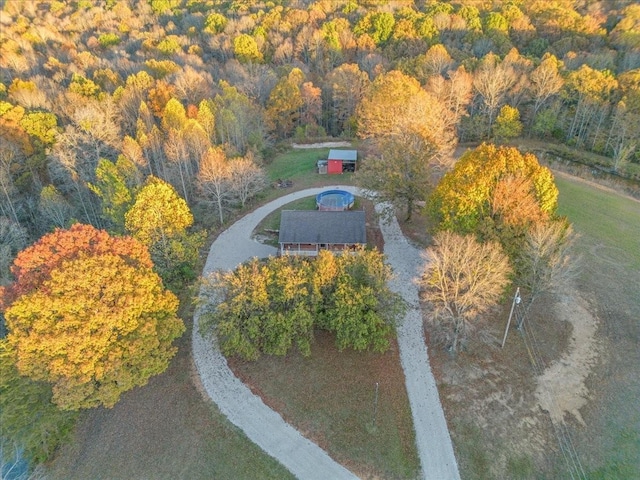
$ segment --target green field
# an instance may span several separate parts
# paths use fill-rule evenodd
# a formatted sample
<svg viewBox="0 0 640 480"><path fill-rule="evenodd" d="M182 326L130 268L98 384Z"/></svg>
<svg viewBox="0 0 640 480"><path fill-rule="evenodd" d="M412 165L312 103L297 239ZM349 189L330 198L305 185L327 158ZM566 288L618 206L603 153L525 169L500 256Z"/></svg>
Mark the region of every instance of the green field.
<svg viewBox="0 0 640 480"><path fill-rule="evenodd" d="M289 179L294 178L299 180L312 174L316 174L316 162L320 159L326 159L329 152L328 148L320 149L294 149L277 156L267 167L268 176L271 181L279 179Z"/></svg>
<svg viewBox="0 0 640 480"><path fill-rule="evenodd" d="M588 386L592 397L582 413L588 428L576 430L577 448L586 467L590 479L640 479L640 410L637 403L640 398L640 287L640 202L582 182L564 177L559 177L555 179L560 191L559 213L567 216L580 236L577 242L583 264L578 284L584 298L588 299L599 319L598 340L604 351L600 361L594 368Z"/></svg>
<svg viewBox="0 0 640 480"><path fill-rule="evenodd" d="M271 183L281 180L291 180L293 183L291 189L296 190L320 186L342 184L353 184L353 173L346 173L339 175L321 175L317 173L316 163L320 159L326 159L329 152L329 148L320 148L318 149L294 149L277 156L266 167L268 178ZM277 191L278 189L271 189L276 191L268 194L266 199L270 200L283 194Z"/></svg>
<svg viewBox="0 0 640 480"><path fill-rule="evenodd" d="M620 249L619 255L621 262L628 262L630 267L640 269L640 202L634 201L610 191L592 187L584 183L558 176L555 181L560 191L558 212L568 217L573 224L577 232L584 236L583 246L594 245L602 245L609 249Z"/></svg>

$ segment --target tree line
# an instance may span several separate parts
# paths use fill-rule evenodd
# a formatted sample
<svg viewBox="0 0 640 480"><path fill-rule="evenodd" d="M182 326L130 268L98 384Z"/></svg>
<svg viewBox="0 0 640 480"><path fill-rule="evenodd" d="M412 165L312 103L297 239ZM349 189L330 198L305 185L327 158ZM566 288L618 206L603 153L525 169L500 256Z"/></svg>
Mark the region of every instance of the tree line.
<svg viewBox="0 0 640 480"><path fill-rule="evenodd" d="M390 96L372 95L377 79L395 70L410 78L429 101L429 112L452 127L455 141L501 140L523 135L562 142L609 156L608 168L628 176L637 175L640 102L640 55L636 34L640 11L633 1L576 6L571 1L537 2L494 2L485 8L475 2L307 1L274 2L203 0L107 0L99 2L7 2L2 9L5 20L0 47L0 188L0 214L19 230L7 236L18 242L25 235L33 239L74 219L105 228L98 199L91 191L99 161L127 157L143 178L151 174L172 184L191 207L200 201L212 201L222 222L228 209L247 200L248 187L236 183L250 176L260 185L260 166L280 140L328 135L367 138L371 132L361 129L360 119L377 111L395 116ZM213 157L226 165L218 170L213 188L205 178L201 189L194 180Z"/></svg>

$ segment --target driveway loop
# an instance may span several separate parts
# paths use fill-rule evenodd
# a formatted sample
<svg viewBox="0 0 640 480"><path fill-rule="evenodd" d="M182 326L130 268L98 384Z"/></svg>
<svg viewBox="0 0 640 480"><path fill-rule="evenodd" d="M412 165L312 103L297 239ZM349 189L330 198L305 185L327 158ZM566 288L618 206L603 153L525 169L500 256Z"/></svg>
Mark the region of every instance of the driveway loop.
<svg viewBox="0 0 640 480"><path fill-rule="evenodd" d="M410 245L402 234L396 220L392 219L390 223L381 223L387 258L395 274L390 286L395 291L401 294L408 304L407 314L397 327L398 342L413 418L417 447L422 468L422 477L426 480L456 480L460 479L449 433L434 379L429 364L426 346L424 340L416 280L422 263L419 251ZM205 339L199 334L199 312L195 312L192 344L194 361L205 390L224 415L262 449L281 463L300 480L336 480L357 478L354 474L330 458L327 453L283 420L279 414L271 409L242 382L231 371L215 340ZM357 195L359 190L351 185L308 189L288 194L258 208L235 223L213 242L204 268L203 276L217 269L230 270L253 257L263 258L277 253L276 249L251 239L252 232L264 217L273 211L297 199L315 195L329 188L343 189Z"/></svg>

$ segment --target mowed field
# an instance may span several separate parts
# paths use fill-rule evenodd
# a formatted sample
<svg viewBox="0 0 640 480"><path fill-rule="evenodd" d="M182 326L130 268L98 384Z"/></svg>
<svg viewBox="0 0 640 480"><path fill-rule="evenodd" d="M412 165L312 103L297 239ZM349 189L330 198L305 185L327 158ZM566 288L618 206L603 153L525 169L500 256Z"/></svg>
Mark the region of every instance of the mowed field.
<svg viewBox="0 0 640 480"><path fill-rule="evenodd" d="M556 182L560 190L559 213L568 216L580 237L576 245L584 263L578 280L578 286L583 296L589 300L598 320L598 339L602 353L587 382L591 398L581 412L586 425L575 430L578 449L588 469L590 479L640 479L640 202L584 182L564 176L556 175Z"/></svg>

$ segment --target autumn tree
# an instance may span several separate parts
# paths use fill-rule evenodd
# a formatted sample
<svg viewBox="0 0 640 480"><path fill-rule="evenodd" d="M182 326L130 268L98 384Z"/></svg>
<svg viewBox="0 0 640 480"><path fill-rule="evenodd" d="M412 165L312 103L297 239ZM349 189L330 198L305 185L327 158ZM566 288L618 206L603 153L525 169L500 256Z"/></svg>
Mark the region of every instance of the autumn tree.
<svg viewBox="0 0 640 480"><path fill-rule="evenodd" d="M487 144L483 144L474 150L467 151L458 161L453 170L445 175L435 189L429 199L429 207L440 229L454 231L462 234L479 232L484 229L496 233L494 229L486 226L496 219L496 214L505 214L509 209L502 206L510 194L516 191L515 186L523 186L521 200L529 194L534 200L534 207L527 210L532 215L554 215L557 204L558 190L554 183L551 171L547 168L540 165L536 157L530 153L522 154L517 148ZM527 212L518 205L511 204L517 213L521 213L524 221L533 220L526 217ZM523 182L501 183L511 176L525 181ZM493 198L502 191L503 204ZM495 191L499 183L504 190Z"/></svg>
<svg viewBox="0 0 640 480"><path fill-rule="evenodd" d="M327 79L328 84L326 90L330 92L331 98L331 104L333 111L331 118L334 124L334 131L338 134L342 132L349 136L355 132L356 126L355 114L357 106L365 94L370 83L368 75L364 72L355 64L343 64L333 70L329 75Z"/></svg>
<svg viewBox="0 0 640 480"><path fill-rule="evenodd" d="M244 154L249 147L261 148L264 142L265 129L262 109L258 108L251 100L236 87L232 86L228 82L221 81L219 85L222 93L215 96L211 105L215 118L215 127L217 143L232 145L239 153Z"/></svg>
<svg viewBox="0 0 640 480"><path fill-rule="evenodd" d="M486 116L487 122L487 132L491 132L498 110L505 102L508 91L518 81L518 74L511 64L505 61L501 62L497 56L493 54L488 54L483 59L479 67L474 76L473 86L480 100L480 107Z"/></svg>
<svg viewBox="0 0 640 480"><path fill-rule="evenodd" d="M233 43L233 50L236 57L241 63L256 62L263 62L263 56L259 49L255 38L247 34L242 34L234 38Z"/></svg>
<svg viewBox="0 0 640 480"><path fill-rule="evenodd" d="M591 147L597 141L597 137L601 130L602 123L599 119L606 115L613 96L616 92L618 82L610 72L597 70L583 64L579 69L568 74L565 86L565 94L573 114L567 133L566 140L574 142L577 147L584 145L588 140L592 141Z"/></svg>
<svg viewBox="0 0 640 480"><path fill-rule="evenodd" d="M299 68L294 68L288 75L281 78L272 91L267 102L267 108L265 113L269 129L276 134L278 138L286 138L292 133L300 118L300 110L303 106L304 102L300 90L302 84L304 79L304 75Z"/></svg>
<svg viewBox="0 0 640 480"><path fill-rule="evenodd" d="M406 213L406 220L410 222L413 213L421 202L425 201L432 186L432 158L436 153L430 144L425 144L413 135L398 134L392 137L384 138L378 142L378 151L375 155L371 155L364 160L356 173L356 182L368 191L366 195L377 201L386 202L394 208L402 208Z"/></svg>
<svg viewBox="0 0 640 480"><path fill-rule="evenodd" d="M414 67L416 74L416 78L421 81L421 83L426 84L430 77L439 75L444 76L452 69L454 62L452 58L449 54L445 46L441 44L436 44L429 48L429 49L425 54L421 55L416 58Z"/></svg>
<svg viewBox="0 0 640 480"><path fill-rule="evenodd" d="M426 265L421 281L423 296L433 307L432 323L451 351L458 352L467 342L477 325L482 315L497 303L510 282L511 267L507 255L503 253L501 246L497 242L479 243L472 234L464 236L450 232L439 232L434 238L434 245L425 251Z"/></svg>
<svg viewBox="0 0 640 480"><path fill-rule="evenodd" d="M520 135L523 128L522 122L520 120L520 114L518 109L509 105L504 105L500 110L495 122L493 129L493 134L496 139L500 141L507 141Z"/></svg>
<svg viewBox="0 0 640 480"><path fill-rule="evenodd" d="M96 183L89 183L89 187L102 201L102 214L111 229L116 233L125 233L125 214L132 204L135 191L140 186L140 180L137 168L127 157L120 155L115 163L105 159L101 159L96 168Z"/></svg>
<svg viewBox="0 0 640 480"><path fill-rule="evenodd" d="M358 174L360 186L369 191L377 191L387 200L396 205L405 208L409 220L417 202L423 200L428 191L434 169L446 163L450 150L454 144L454 136L451 113L446 106L422 88L416 80L397 71L393 71L376 79L358 107L358 135L362 138L373 138L376 142L379 154L369 156L363 161Z"/></svg>
<svg viewBox="0 0 640 480"><path fill-rule="evenodd" d="M403 305L399 297L388 289L386 284L392 272L380 252L361 249L351 254L337 255L323 250L315 261L295 256L271 257L265 261L254 259L232 271L215 273L205 280L199 301L202 309L203 328L214 330L224 354L255 361L261 354L284 355L295 345L303 355L310 355L313 329L318 328L333 332L336 336L336 344L339 349L385 351L388 347L394 323L402 311Z"/></svg>
<svg viewBox="0 0 640 480"><path fill-rule="evenodd" d="M205 328L213 328L220 342L221 350L225 355L241 357L248 360L255 360L263 353L284 356L295 343L303 355L309 355L313 328L313 319L310 314L307 291L305 287L309 265L296 258L282 257L277 258L271 257L264 265L256 258L230 272L216 272L206 280L204 292L200 297L207 310L203 315Z"/></svg>
<svg viewBox="0 0 640 480"><path fill-rule="evenodd" d="M360 103L357 110L358 124L358 136L363 139L372 138L376 139L400 135L413 135L430 146L430 150L434 153L434 160L441 160L451 150L455 143L454 133L449 113L443 104L421 87L417 80L398 71L391 71L376 78Z"/></svg>
<svg viewBox="0 0 640 480"><path fill-rule="evenodd" d="M7 325L9 346L15 351L17 371L33 380L51 383L53 387L53 401L63 410L77 410L101 405L111 407L116 403L122 393L147 382L150 377L165 370L176 349L170 345L185 329L177 315L178 299L163 287L160 277L153 272L151 258L142 244L128 237L116 238L87 225L76 224L70 230L56 230L19 254L12 268L16 281L3 291L3 308Z"/></svg>
<svg viewBox="0 0 640 480"><path fill-rule="evenodd" d="M174 284L176 281L193 278L194 274L193 268L197 262L199 249L204 241L204 232L191 233L188 229L192 226L194 221L193 216L185 200L180 197L172 186L156 177L150 176L137 194L134 203L125 215L125 228L135 238L148 247L155 265L162 278L170 284Z"/></svg>
<svg viewBox="0 0 640 480"><path fill-rule="evenodd" d="M385 352L389 347L389 339L393 332L395 323L404 311L404 305L398 295L390 291L387 284L392 274L391 268L384 262L384 256L376 250L359 249L353 253L342 255L338 260L338 270L333 287L330 291L323 327L336 335L336 346L341 350L348 348L358 351L371 350L377 352Z"/></svg>
<svg viewBox="0 0 640 480"><path fill-rule="evenodd" d="M543 106L555 95L559 93L564 83L564 81L559 71L561 65L559 60L553 55L547 53L540 63L531 73L530 78L530 88L533 99L533 117L535 117Z"/></svg>

